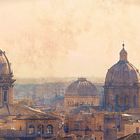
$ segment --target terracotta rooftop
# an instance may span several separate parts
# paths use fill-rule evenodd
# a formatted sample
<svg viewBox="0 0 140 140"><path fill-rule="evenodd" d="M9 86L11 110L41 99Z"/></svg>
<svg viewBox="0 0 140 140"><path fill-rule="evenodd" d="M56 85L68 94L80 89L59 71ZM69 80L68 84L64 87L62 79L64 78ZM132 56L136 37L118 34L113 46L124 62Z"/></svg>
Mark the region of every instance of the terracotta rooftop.
<svg viewBox="0 0 140 140"><path fill-rule="evenodd" d="M60 119L58 117L48 114L44 114L46 115L38 115L24 116L18 116L13 120L55 120Z"/></svg>
<svg viewBox="0 0 140 140"><path fill-rule="evenodd" d="M140 133L132 133L134 134L130 134L126 136L120 138L117 140L140 140Z"/></svg>

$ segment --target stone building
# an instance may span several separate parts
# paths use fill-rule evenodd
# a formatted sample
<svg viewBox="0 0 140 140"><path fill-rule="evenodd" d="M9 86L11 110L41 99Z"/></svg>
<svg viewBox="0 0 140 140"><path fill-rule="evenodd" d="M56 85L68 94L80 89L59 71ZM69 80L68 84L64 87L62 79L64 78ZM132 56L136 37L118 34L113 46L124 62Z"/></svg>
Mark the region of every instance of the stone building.
<svg viewBox="0 0 140 140"><path fill-rule="evenodd" d="M125 49L124 50L124 45L123 43L123 48L120 52L120 60L108 70L105 81L104 89L105 101L105 109L109 111L114 111L119 112L124 111L129 109L134 108L134 109L140 107L140 75L138 69L133 66L128 60L127 57L127 53Z"/></svg>
<svg viewBox="0 0 140 140"><path fill-rule="evenodd" d="M14 120L14 124L13 126L16 131L20 132L20 134L19 138L26 137L26 139L33 138L41 137L45 139L53 138L57 138L58 136L63 134L62 124L62 120L55 116L50 114L35 114L37 115L24 116L20 116L20 115L13 119Z"/></svg>
<svg viewBox="0 0 140 140"><path fill-rule="evenodd" d="M104 139L107 140L115 140L119 138L123 137L130 134L136 133L140 133L140 120L139 122L140 118L139 116L137 116L130 114L114 112L108 112L104 113Z"/></svg>
<svg viewBox="0 0 140 140"><path fill-rule="evenodd" d="M65 124L64 129L66 134L69 135L75 135L78 140L79 137L79 140L83 138L83 139L85 138L86 140L86 137L93 140L104 140L104 114L102 113L98 113L88 112L87 110L83 111L78 110L80 111L78 112L74 112L69 114L65 116Z"/></svg>
<svg viewBox="0 0 140 140"><path fill-rule="evenodd" d="M77 78L79 79L70 84L66 90L64 101L64 104L66 109L71 108L77 107L83 105L96 106L100 106L100 98L98 94L98 92L95 86L91 82L86 80L86 78Z"/></svg>

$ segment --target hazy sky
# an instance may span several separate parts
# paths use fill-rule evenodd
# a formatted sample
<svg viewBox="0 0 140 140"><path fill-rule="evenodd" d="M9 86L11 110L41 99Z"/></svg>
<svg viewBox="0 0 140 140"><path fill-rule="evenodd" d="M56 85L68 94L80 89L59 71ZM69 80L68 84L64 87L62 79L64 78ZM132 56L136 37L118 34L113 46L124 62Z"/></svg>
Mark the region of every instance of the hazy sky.
<svg viewBox="0 0 140 140"><path fill-rule="evenodd" d="M140 69L140 0L0 0L0 43L1 49L5 51L9 59L12 64L12 68L16 77L50 77L81 76L86 76L105 77L108 68L118 61L119 56L119 52L122 48L122 42L125 41L125 47L128 52L130 62Z"/></svg>

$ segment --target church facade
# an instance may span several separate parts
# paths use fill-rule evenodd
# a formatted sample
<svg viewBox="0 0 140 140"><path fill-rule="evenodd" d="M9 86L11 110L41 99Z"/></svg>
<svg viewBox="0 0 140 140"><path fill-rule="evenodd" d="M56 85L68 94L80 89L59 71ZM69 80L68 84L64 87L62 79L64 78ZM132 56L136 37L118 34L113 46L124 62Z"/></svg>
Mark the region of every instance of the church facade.
<svg viewBox="0 0 140 140"><path fill-rule="evenodd" d="M123 43L123 48L120 52L120 60L108 70L105 81L104 87L105 109L108 111L122 112L126 110L138 108L140 107L140 75L138 69L129 62L127 58L127 53L125 49L124 50L124 45Z"/></svg>

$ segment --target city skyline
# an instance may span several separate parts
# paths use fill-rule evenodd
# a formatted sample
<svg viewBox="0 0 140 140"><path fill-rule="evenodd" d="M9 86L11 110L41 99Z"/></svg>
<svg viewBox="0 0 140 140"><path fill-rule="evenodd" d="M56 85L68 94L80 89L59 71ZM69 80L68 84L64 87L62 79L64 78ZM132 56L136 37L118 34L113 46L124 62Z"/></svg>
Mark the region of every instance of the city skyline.
<svg viewBox="0 0 140 140"><path fill-rule="evenodd" d="M4 1L0 1L0 15L1 19L0 28L1 31L0 36L0 41L1 49L6 52L10 62L11 62L15 77L21 78L64 77L105 77L108 68L114 64L119 60L119 53L122 48L122 43L125 42L125 48L128 53L128 60L132 63L140 70L140 58L139 53L140 49L139 36L140 36L139 25L140 19L134 17L139 17L140 11L140 2L137 0L127 0L124 2L120 0L119 1L113 0L112 1L100 0L96 1L88 0L67 1L63 0L30 0L28 1L24 0L16 1L18 0L11 1L8 0Z"/></svg>

